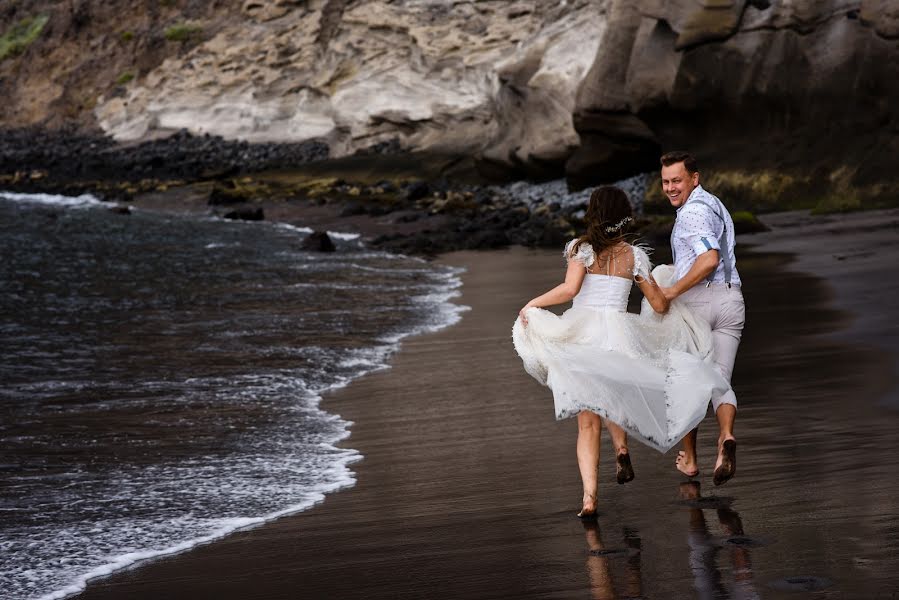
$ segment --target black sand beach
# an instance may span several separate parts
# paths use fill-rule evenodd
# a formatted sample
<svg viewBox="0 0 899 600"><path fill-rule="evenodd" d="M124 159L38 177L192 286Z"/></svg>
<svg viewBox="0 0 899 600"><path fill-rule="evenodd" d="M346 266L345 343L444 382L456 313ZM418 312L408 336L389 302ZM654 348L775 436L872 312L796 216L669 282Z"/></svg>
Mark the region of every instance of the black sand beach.
<svg viewBox="0 0 899 600"><path fill-rule="evenodd" d="M690 485L674 469L674 451L664 456L635 444L632 449L637 479L624 487L616 485L608 435L604 438L598 522L586 525L575 518L581 494L574 453L575 423L553 421L550 393L527 376L512 348L510 332L518 308L533 295L558 282L563 272L560 252L512 250L450 254L442 261L467 267L461 301L472 308L456 327L405 341L389 370L372 374L325 399L324 408L354 422L347 444L365 455L355 466L357 486L330 496L317 507L178 556L155 561L92 583L79 599L205 598L264 599L316 598L892 598L899 594L899 445L896 383L898 211L888 211L821 220L798 215L772 215L773 232L740 239L739 262L748 309L747 328L733 377L740 404L736 432L739 441L737 478L717 489L711 483L716 427L710 417L700 431L702 477Z"/></svg>

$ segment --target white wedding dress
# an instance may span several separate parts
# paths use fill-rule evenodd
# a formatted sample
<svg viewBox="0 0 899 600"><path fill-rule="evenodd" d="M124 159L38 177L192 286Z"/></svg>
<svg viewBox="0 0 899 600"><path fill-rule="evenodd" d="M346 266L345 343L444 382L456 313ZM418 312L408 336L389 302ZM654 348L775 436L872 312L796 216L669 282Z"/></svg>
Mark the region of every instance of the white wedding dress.
<svg viewBox="0 0 899 600"><path fill-rule="evenodd" d="M655 313L644 298L640 315L626 312L628 297L635 277L649 278L651 265L645 250L629 245L599 268L601 275L588 272L596 260L590 244L582 243L576 255L570 256L573 240L565 248L566 259L580 262L588 271L571 308L560 317L538 307L526 311L527 326L517 319L513 328L513 342L527 372L541 383L553 389L556 419L571 417L583 410L589 410L616 423L637 439L662 452L669 450L705 417L711 395L723 393L730 387L713 366L711 334L708 324L698 318L678 300L673 301L665 316ZM658 267L651 273L659 285L670 286L673 269L667 265Z"/></svg>

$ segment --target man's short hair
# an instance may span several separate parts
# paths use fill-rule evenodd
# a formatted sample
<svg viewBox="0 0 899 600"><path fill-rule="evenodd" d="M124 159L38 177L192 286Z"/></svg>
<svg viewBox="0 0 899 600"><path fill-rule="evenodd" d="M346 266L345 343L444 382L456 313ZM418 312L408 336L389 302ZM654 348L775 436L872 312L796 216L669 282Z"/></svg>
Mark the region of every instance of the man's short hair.
<svg viewBox="0 0 899 600"><path fill-rule="evenodd" d="M683 162L688 173L692 174L698 172L698 164L694 156L688 152L684 151L672 151L661 156L660 161L662 166L670 166L678 163Z"/></svg>

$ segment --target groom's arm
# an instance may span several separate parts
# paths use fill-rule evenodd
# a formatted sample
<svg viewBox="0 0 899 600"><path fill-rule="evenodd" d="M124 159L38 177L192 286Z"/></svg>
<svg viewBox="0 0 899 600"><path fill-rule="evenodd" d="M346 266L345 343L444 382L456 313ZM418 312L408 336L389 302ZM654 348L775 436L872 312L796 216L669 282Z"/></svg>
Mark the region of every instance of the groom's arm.
<svg viewBox="0 0 899 600"><path fill-rule="evenodd" d="M719 252L715 249L710 249L698 256L688 273L671 287L662 287L661 289L666 298L670 301L676 298L685 292L706 279L709 275L715 271L719 263Z"/></svg>
<svg viewBox="0 0 899 600"><path fill-rule="evenodd" d="M696 258L691 267L685 275L671 287L661 289L670 302L710 276L717 268L720 260L718 236L715 227L717 217L709 206L699 203L693 203L685 206L677 218L679 239L687 243L691 248Z"/></svg>

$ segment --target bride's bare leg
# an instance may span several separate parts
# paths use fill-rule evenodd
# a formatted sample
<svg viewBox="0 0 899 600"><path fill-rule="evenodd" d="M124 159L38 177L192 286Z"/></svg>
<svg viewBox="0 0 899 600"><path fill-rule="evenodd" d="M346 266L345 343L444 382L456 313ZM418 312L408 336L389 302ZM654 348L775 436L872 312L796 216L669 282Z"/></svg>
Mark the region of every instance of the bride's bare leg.
<svg viewBox="0 0 899 600"><path fill-rule="evenodd" d="M577 452L578 464L583 485L584 494L582 511L577 515L583 517L595 514L596 508L598 485L598 469L600 454L600 441L602 426L602 419L597 415L588 411L582 411L577 415L578 427Z"/></svg>
<svg viewBox="0 0 899 600"><path fill-rule="evenodd" d="M611 437L616 453L616 479L619 484L624 484L634 479L634 474L629 455L627 443L627 433L620 427L606 418L605 423Z"/></svg>
<svg viewBox="0 0 899 600"><path fill-rule="evenodd" d="M627 434L621 427L607 419L605 421L605 425L611 436L613 445L616 451L616 455L622 453L628 453L627 440Z"/></svg>
<svg viewBox="0 0 899 600"><path fill-rule="evenodd" d="M696 450L696 444L698 432L698 428L695 428L684 437L683 442L683 450L679 451L676 460L676 468L682 473L688 477L696 477L699 473L699 469L697 465Z"/></svg>

